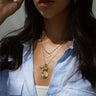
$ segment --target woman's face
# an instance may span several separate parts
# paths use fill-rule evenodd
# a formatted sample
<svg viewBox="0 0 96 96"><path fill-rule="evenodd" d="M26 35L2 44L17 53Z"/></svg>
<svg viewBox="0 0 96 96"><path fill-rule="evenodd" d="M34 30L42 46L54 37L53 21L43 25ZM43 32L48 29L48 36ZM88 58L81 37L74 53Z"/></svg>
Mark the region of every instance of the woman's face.
<svg viewBox="0 0 96 96"><path fill-rule="evenodd" d="M60 14L66 12L66 9L68 12L67 8L68 10L68 7L70 4L72 0L33 0L35 6L42 16L47 19L52 18L55 16Z"/></svg>

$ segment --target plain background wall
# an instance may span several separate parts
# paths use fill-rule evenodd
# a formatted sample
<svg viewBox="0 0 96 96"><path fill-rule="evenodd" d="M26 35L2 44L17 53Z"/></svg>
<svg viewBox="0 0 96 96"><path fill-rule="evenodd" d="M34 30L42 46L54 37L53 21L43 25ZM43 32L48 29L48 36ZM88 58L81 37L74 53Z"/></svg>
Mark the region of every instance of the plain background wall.
<svg viewBox="0 0 96 96"><path fill-rule="evenodd" d="M94 0L93 5L93 11L96 18L96 0Z"/></svg>
<svg viewBox="0 0 96 96"><path fill-rule="evenodd" d="M4 23L0 26L0 40L4 35L5 34L12 31L13 30L17 29L23 26L24 24L25 18L26 16L24 10L24 3L23 3L20 9L14 14L6 19ZM96 0L94 0L93 5L93 10L95 17L96 15L96 6L95 8L96 4Z"/></svg>

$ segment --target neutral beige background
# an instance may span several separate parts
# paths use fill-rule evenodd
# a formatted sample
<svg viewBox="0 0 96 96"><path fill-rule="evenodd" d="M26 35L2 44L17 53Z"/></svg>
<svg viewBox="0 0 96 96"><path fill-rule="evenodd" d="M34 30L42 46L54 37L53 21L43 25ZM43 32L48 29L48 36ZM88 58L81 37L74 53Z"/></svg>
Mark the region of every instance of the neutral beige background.
<svg viewBox="0 0 96 96"><path fill-rule="evenodd" d="M14 14L11 16L6 20L5 21L0 27L0 40L4 35L5 34L11 31L21 27L24 25L24 21L26 16L24 10L24 3L23 3L21 8ZM95 8L96 4L96 0L94 0L93 5L93 10L95 17L96 15L96 6Z"/></svg>

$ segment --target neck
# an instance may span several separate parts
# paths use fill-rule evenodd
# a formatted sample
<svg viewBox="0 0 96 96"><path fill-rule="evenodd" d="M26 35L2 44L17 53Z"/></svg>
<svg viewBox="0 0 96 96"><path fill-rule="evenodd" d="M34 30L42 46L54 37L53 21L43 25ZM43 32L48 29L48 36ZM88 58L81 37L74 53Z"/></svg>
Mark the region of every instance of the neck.
<svg viewBox="0 0 96 96"><path fill-rule="evenodd" d="M68 13L70 12L66 12L62 14L60 14L50 19L44 19L44 26L45 24L44 28L45 26L45 31L44 31L47 35L47 36L51 41L55 43L60 43L58 42L64 41L71 38L72 41L72 36L68 31Z"/></svg>

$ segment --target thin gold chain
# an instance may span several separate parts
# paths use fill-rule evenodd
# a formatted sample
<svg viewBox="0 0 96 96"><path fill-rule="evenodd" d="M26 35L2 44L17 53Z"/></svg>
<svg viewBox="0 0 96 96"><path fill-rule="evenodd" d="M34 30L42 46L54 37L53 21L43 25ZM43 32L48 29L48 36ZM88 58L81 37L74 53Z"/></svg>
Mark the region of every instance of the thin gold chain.
<svg viewBox="0 0 96 96"><path fill-rule="evenodd" d="M44 64L47 64L48 65L57 54L63 46L63 45L58 48L60 48L53 57L52 56L48 63L46 63L46 61L44 57L45 57L44 54L44 49L43 52ZM42 49L43 49L43 48L42 47Z"/></svg>
<svg viewBox="0 0 96 96"><path fill-rule="evenodd" d="M40 67L42 74L41 75L43 79L49 78L48 77L49 75L48 70L48 66L49 64L52 60L57 54L63 46L64 45L62 45L56 54L50 59L48 63L46 63L44 53L43 47L42 49L43 53L44 65L40 66Z"/></svg>

